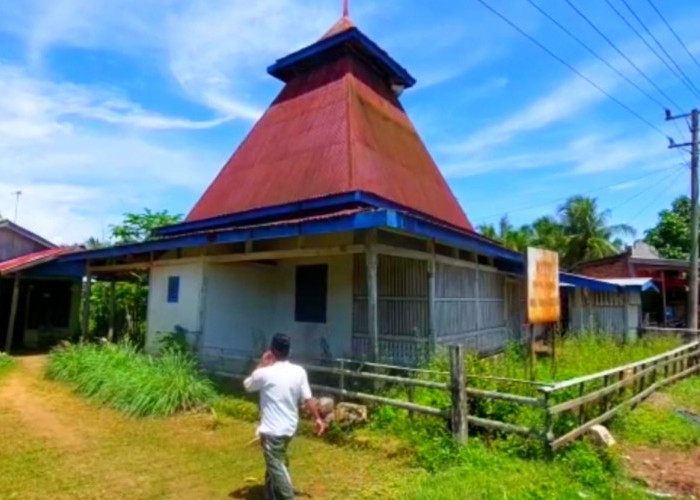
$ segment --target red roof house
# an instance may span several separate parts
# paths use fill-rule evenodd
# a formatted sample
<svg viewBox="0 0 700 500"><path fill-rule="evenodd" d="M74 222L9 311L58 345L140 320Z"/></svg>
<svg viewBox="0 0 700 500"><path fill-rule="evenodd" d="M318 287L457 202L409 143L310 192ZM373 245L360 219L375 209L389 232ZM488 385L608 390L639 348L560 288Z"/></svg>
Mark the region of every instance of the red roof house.
<svg viewBox="0 0 700 500"><path fill-rule="evenodd" d="M439 342L460 342L483 352L497 349L520 332L522 322L520 284L506 279L506 274L522 273L522 256L476 234L400 102L401 93L416 83L411 74L362 32L346 14L316 42L276 61L267 71L285 85L189 213L184 223L161 228L150 241L71 255L61 260L85 262L96 279L131 269L150 270L148 344L153 347L160 332L185 331L204 358L228 352L257 353L276 330L290 334L298 355L318 358L345 355L416 363Z"/></svg>
<svg viewBox="0 0 700 500"><path fill-rule="evenodd" d="M24 348L45 348L73 333L77 325L81 273L67 273L64 267L59 273L50 267L61 257L76 252L75 248L59 247L15 223L0 219L0 350L8 351Z"/></svg>

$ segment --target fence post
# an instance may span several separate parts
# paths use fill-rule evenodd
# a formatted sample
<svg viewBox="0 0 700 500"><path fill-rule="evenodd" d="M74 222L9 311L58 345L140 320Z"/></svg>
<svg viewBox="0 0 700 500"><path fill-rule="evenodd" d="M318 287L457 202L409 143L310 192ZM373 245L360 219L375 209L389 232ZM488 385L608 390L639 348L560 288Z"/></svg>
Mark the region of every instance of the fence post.
<svg viewBox="0 0 700 500"><path fill-rule="evenodd" d="M463 346L456 345L449 348L451 386L451 419L453 438L459 443L466 444L468 439L468 413L465 370L464 353Z"/></svg>
<svg viewBox="0 0 700 500"><path fill-rule="evenodd" d="M345 365L344 360L341 359L339 362L341 371L339 379L339 388L341 391L345 391L345 372L344 374ZM339 398L341 400L339 401L344 401L345 397L341 394Z"/></svg>
<svg viewBox="0 0 700 500"><path fill-rule="evenodd" d="M545 428L543 438L546 454L549 459L554 459L554 446L553 448L554 436L553 428L554 426L554 417L551 411L550 395L550 391L543 391L543 405L545 413Z"/></svg>

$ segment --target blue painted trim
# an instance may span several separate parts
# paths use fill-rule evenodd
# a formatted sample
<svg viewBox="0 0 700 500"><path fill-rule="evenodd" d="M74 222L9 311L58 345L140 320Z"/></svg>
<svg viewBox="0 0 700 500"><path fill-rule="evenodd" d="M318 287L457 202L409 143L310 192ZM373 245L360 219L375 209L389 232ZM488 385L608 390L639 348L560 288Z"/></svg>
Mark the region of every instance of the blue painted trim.
<svg viewBox="0 0 700 500"><path fill-rule="evenodd" d="M321 58L329 51L347 42L357 42L371 57L388 71L391 76L407 88L412 87L417 82L413 76L374 42L355 27L315 43L278 60L266 70L269 74L283 81L287 81L286 72L293 70L294 66L301 64L315 57Z"/></svg>
<svg viewBox="0 0 700 500"><path fill-rule="evenodd" d="M244 225L261 224L279 220L289 216L303 217L325 213L346 208L367 207L400 211L417 214L440 225L438 220L407 207L385 199L377 195L363 191L354 191L306 200L256 209L199 220L180 223L159 228L153 233L158 236L169 236L182 235L195 232Z"/></svg>
<svg viewBox="0 0 700 500"><path fill-rule="evenodd" d="M299 236L358 230L387 226L387 210L377 210L332 218L298 222L292 222L266 226L225 230L214 232L192 234L134 244L124 245L66 255L60 258L60 262L68 262L116 258L135 254L173 250L180 248L195 247L215 244L238 243L248 241L282 238L287 238Z"/></svg>
<svg viewBox="0 0 700 500"><path fill-rule="evenodd" d="M348 215L343 215L331 218L256 227L232 229L184 235L137 244L126 245L67 255L60 259L66 262L116 258L141 253L166 251L180 248L281 238L379 228L392 228L494 258L505 267L522 271L524 259L521 254L504 248L476 234L447 227L404 213L391 209L380 209Z"/></svg>
<svg viewBox="0 0 700 500"><path fill-rule="evenodd" d="M587 277L563 272L560 272L560 284L567 284L576 287L589 289L594 291L605 292L619 292L624 288L617 285Z"/></svg>
<svg viewBox="0 0 700 500"><path fill-rule="evenodd" d="M648 282L641 286L641 292L650 291L660 292L659 288L657 287L653 281L654 280L649 280Z"/></svg>
<svg viewBox="0 0 700 500"><path fill-rule="evenodd" d="M398 212L396 216L396 228L411 233L452 245L469 251L519 264L524 263L524 258L520 253L512 251L489 241L477 234L450 228L407 214Z"/></svg>
<svg viewBox="0 0 700 500"><path fill-rule="evenodd" d="M79 280L85 275L85 264L82 262L60 262L58 259L47 263L38 265L32 269L21 272L24 275L40 278L41 277L61 277Z"/></svg>
<svg viewBox="0 0 700 500"><path fill-rule="evenodd" d="M295 202L266 207L194 221L180 223L158 228L154 233L159 236L167 236L236 225L272 221L280 217L292 215L301 217L309 212L347 207L360 202L360 192L356 191Z"/></svg>

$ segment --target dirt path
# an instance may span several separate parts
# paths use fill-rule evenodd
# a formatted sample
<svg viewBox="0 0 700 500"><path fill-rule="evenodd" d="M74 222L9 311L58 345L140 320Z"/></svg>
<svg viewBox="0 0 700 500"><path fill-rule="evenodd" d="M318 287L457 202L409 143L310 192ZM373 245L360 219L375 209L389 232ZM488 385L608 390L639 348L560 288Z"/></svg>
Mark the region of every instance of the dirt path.
<svg viewBox="0 0 700 500"><path fill-rule="evenodd" d="M62 421L60 414L51 410L41 396L36 394L31 387L41 375L45 361L44 357L35 356L22 358L17 367L0 386L0 409L15 412L28 432L48 438L58 445L69 449L78 447L84 442L69 422Z"/></svg>
<svg viewBox="0 0 700 500"><path fill-rule="evenodd" d="M681 452L650 448L636 448L625 451L628 458L628 467L632 475L647 484L650 489L658 492L669 493L685 497L700 498L700 450L694 450L690 452Z"/></svg>
<svg viewBox="0 0 700 500"><path fill-rule="evenodd" d="M2 438L0 449L0 498L37 499L49 498L84 499L110 498L151 499L211 499L222 498L261 499L264 466L259 449L249 444L254 432L254 425L228 419L214 427L212 415L196 414L164 419L129 419L112 410L89 403L71 393L66 387L43 378L44 357L18 358L18 365L0 381L0 427ZM296 438L290 450L292 476L303 497L319 499L388 498L396 497L396 485L411 471L395 460L390 460L376 452L335 447L315 439Z"/></svg>

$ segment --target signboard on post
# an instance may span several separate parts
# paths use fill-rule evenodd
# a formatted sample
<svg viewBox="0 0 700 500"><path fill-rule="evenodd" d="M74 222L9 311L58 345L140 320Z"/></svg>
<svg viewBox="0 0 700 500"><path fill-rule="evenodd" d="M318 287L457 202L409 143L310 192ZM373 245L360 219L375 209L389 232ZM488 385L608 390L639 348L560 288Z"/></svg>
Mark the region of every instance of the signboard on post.
<svg viewBox="0 0 700 500"><path fill-rule="evenodd" d="M529 324L557 323L560 319L559 268L559 255L555 252L533 248L527 248L527 318Z"/></svg>

